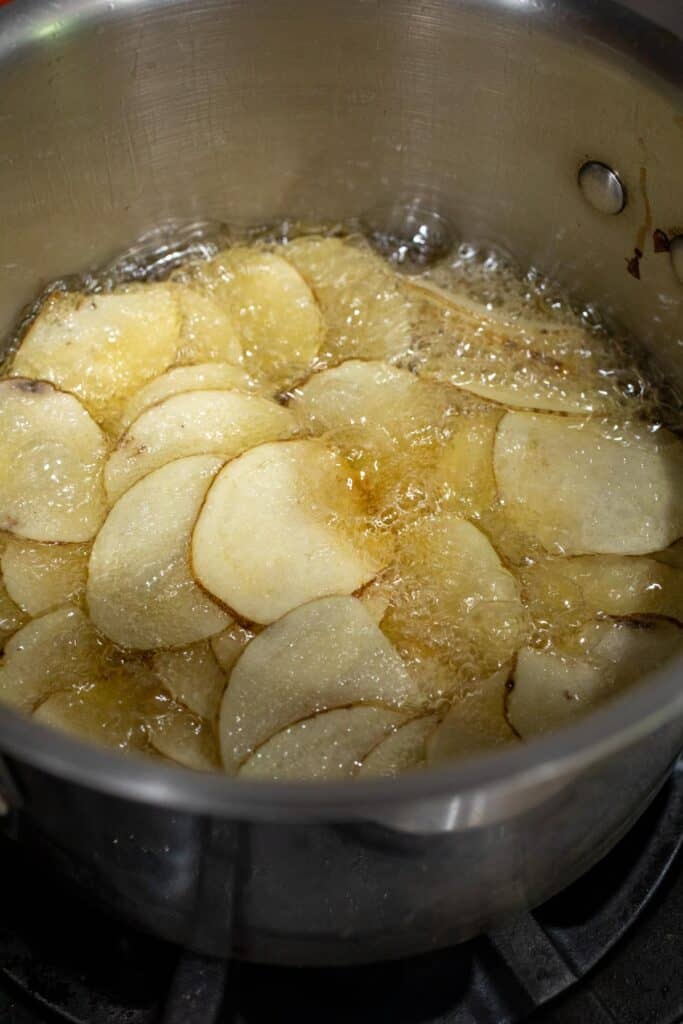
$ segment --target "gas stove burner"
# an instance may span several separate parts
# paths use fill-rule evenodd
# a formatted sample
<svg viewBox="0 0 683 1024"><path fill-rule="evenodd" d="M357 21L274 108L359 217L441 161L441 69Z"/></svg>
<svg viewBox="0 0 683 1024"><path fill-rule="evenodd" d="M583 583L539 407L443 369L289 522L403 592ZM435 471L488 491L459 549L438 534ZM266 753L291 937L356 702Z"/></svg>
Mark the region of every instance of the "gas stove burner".
<svg viewBox="0 0 683 1024"><path fill-rule="evenodd" d="M633 925L648 918L648 906L657 892L665 891L679 871L683 842L683 760L662 793L615 850L592 871L548 903L467 944L412 959L363 967L330 969L279 968L214 961L181 951L105 919L32 870L22 851L7 843L0 848L0 863L13 884L3 896L3 916L0 928L0 966L7 983L26 1005L25 1016L4 1018L0 1000L0 1023L43 1024L56 1019L81 1024L282 1024L294 1019L301 1024L318 1024L323 1017L330 1024L375 1024L386 1021L395 1024L515 1024L525 1020L590 1024L629 1023L622 1008L615 1017L608 986L593 984L587 976ZM653 978L651 1016L638 1009L632 1021L674 1024L683 1010L683 987L670 994L681 1002L666 1019L661 1001L665 983L659 988ZM561 995L572 1002L563 1016Z"/></svg>

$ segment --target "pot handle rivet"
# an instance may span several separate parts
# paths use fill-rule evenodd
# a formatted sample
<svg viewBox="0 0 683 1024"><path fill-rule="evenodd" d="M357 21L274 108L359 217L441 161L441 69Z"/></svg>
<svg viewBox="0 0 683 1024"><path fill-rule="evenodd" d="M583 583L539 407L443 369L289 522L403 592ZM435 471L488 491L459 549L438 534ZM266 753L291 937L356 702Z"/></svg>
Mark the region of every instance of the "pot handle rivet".
<svg viewBox="0 0 683 1024"><path fill-rule="evenodd" d="M586 161L579 170L578 183L584 197L591 207L601 213L612 215L619 214L624 208L626 204L626 190L617 173L604 163L597 161Z"/></svg>
<svg viewBox="0 0 683 1024"><path fill-rule="evenodd" d="M670 257L674 273L679 282L683 285L683 233L673 238L670 242Z"/></svg>

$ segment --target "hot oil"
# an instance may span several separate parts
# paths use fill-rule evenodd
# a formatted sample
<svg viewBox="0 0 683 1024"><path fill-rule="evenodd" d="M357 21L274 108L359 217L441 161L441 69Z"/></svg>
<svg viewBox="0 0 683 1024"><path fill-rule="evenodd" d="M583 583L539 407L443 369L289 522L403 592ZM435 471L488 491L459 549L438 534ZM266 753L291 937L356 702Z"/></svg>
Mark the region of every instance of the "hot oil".
<svg viewBox="0 0 683 1024"><path fill-rule="evenodd" d="M667 397L655 375L642 371L628 342L602 321L593 306L578 307L535 269L522 271L500 252L463 243L449 255L409 276L386 263L387 284L358 291L348 309L342 344L328 336L309 372L316 373L350 358L368 358L349 343L369 304L395 293L406 318L405 343L383 357L393 365L407 370L421 383L420 393L360 417L351 425L325 431L321 436L349 462L348 486L362 493L370 513L366 522L350 524L349 536L361 529L373 536L379 549L391 539L396 551L389 567L360 595L419 681L429 706L438 711L501 669L511 670L517 650L526 645L543 650L568 650L582 624L613 612L586 598L580 577L557 575L529 520L521 527L500 501L490 458L498 424L508 408L539 410L553 416L589 417L600 422L606 436L618 436L623 421L635 422L643 432L681 428L678 397ZM141 285L167 279L189 281L198 264L228 246L247 244L288 253L288 244L307 233L341 237L365 252L368 241L337 226L326 231L287 224L251 232L235 232L221 225L197 224L180 231L170 227L152 235L97 274L57 282L49 291L79 289L94 296L120 286ZM255 379L255 388L286 404L296 397L302 381L300 366L285 369L276 382ZM474 525L492 545L501 563L493 569L480 552L458 547L462 522ZM16 344L44 302L45 296L25 317ZM302 423L301 434L313 433L310 423ZM391 302L392 332L398 305Z"/></svg>

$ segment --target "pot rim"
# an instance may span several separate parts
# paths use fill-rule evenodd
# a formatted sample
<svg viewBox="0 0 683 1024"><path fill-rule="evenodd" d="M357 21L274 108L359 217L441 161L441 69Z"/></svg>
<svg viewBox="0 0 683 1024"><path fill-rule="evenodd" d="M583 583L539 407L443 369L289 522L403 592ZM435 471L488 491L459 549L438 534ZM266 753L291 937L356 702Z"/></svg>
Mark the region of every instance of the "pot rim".
<svg viewBox="0 0 683 1024"><path fill-rule="evenodd" d="M683 743L683 657L679 657L615 700L569 728L502 751L467 758L445 766L390 779L284 783L240 780L216 773L201 773L134 755L113 752L45 726L5 706L0 706L0 750L12 759L74 783L118 797L178 810L246 819L276 821L340 820L366 817L410 803L452 798L460 794L537 786L562 777L634 742L680 716ZM551 0L530 5L509 0L488 0L545 32L562 32L574 41L599 47L605 59L626 62L630 71L654 81L655 87L680 97L683 84L683 13L675 35L613 0L566 0L560 7ZM21 60L21 51L43 37L39 29L55 21L55 11L37 0L0 7L0 59ZM58 13L62 19L69 14L84 25L110 17L130 17L132 2L102 6L100 0L59 0ZM470 0L472 8L488 6L480 0ZM136 0L135 6L144 7L147 0Z"/></svg>
<svg viewBox="0 0 683 1024"><path fill-rule="evenodd" d="M682 744L683 740L683 657L679 657L609 704L566 729L493 753L484 753L437 768L405 774L399 778L355 779L336 782L283 782L243 780L218 773L203 773L129 753L116 753L34 721L7 706L0 707L0 749L18 762L27 764L68 781L118 797L178 810L248 820L293 821L365 819L412 803L461 796L484 790L497 793L544 785L588 767L592 763L631 744L680 716Z"/></svg>

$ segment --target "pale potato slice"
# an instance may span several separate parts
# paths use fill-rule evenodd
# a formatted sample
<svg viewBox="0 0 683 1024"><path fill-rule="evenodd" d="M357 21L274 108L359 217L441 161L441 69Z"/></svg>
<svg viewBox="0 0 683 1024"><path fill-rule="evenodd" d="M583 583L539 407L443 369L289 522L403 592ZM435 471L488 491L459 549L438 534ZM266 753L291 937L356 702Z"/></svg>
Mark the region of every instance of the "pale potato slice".
<svg viewBox="0 0 683 1024"><path fill-rule="evenodd" d="M294 392L289 406L301 417L304 426L315 434L323 435L352 461L368 492L378 519L388 525L407 508L426 501L433 468L439 460L444 438L451 428L455 413L449 396L458 396L456 391L419 378L407 370L395 367L385 362L354 359L315 374Z"/></svg>
<svg viewBox="0 0 683 1024"><path fill-rule="evenodd" d="M160 693L151 674L141 665L123 665L110 671L107 675L86 684L50 694L36 709L33 717L41 723L55 727L78 737L119 750L144 749L147 743L147 725L159 711Z"/></svg>
<svg viewBox="0 0 683 1024"><path fill-rule="evenodd" d="M222 305L236 326L242 349L244 364L249 370L267 376L277 376L284 369L295 376L307 367L317 354L323 335L324 326L319 307L309 286L295 267L276 253L241 246L220 253L209 262L199 266L200 279L211 291L216 301Z"/></svg>
<svg viewBox="0 0 683 1024"><path fill-rule="evenodd" d="M285 246L284 254L308 282L320 304L327 327L327 332L323 347L327 357L337 361L357 357L368 359L390 359L409 353L412 340L412 308L400 290L395 274L368 248L363 248L335 238L303 237Z"/></svg>
<svg viewBox="0 0 683 1024"><path fill-rule="evenodd" d="M683 569L683 539L677 541L672 545L665 549L656 553L653 557L659 561L672 566L678 569Z"/></svg>
<svg viewBox="0 0 683 1024"><path fill-rule="evenodd" d="M572 625L577 625L600 614L619 616L638 614L657 614L683 622L683 571L654 559L642 556L588 555L544 559L520 569L524 600L539 628L561 631Z"/></svg>
<svg viewBox="0 0 683 1024"><path fill-rule="evenodd" d="M105 486L110 502L116 501L130 486L155 469L173 460L197 454L221 455L224 461L266 441L291 437L297 430L296 419L291 411L268 399L232 390L200 390L174 395L142 412L118 443L105 465Z"/></svg>
<svg viewBox="0 0 683 1024"><path fill-rule="evenodd" d="M104 650L102 643L88 618L79 609L68 606L48 613L24 625L6 644L0 670L0 699L24 711L30 711L51 692L71 686L83 685L97 679L102 673Z"/></svg>
<svg viewBox="0 0 683 1024"><path fill-rule="evenodd" d="M432 321L430 343L424 345L419 357L422 371L488 400L513 408L574 413L605 412L619 404L620 397L616 383L600 373L600 369L613 366L614 360L603 339L576 324L520 318L478 303L462 294L455 295L422 278L406 278L405 287L415 298L424 300L419 313L421 331Z"/></svg>
<svg viewBox="0 0 683 1024"><path fill-rule="evenodd" d="M486 410L480 409L463 413L450 424L449 436L444 442L434 469L433 488L449 508L461 508L463 515L471 516L491 507L497 499L497 491L493 468L493 452L498 422L503 414L501 409Z"/></svg>
<svg viewBox="0 0 683 1024"><path fill-rule="evenodd" d="M14 602L8 593L3 580L0 578L0 642L4 641L19 629L26 622L26 617L22 611Z"/></svg>
<svg viewBox="0 0 683 1024"><path fill-rule="evenodd" d="M402 725L378 744L366 755L358 771L358 777L375 776L395 777L405 771L421 767L425 764L427 743L438 723L438 717L434 714L413 719Z"/></svg>
<svg viewBox="0 0 683 1024"><path fill-rule="evenodd" d="M440 687L433 697L447 695L461 683L473 682L489 676L509 660L526 637L526 621L516 579L503 565L487 537L471 523L447 512L421 518L398 537L395 596L382 622L383 631L412 662L417 660L417 672L423 664ZM447 673L431 672L431 659L446 665Z"/></svg>
<svg viewBox="0 0 683 1024"><path fill-rule="evenodd" d="M156 652L152 660L152 668L172 697L197 715L210 721L215 718L227 682L226 677L208 641L201 641L188 647L176 650Z"/></svg>
<svg viewBox="0 0 683 1024"><path fill-rule="evenodd" d="M175 366L151 381L130 397L124 408L118 427L122 432L146 409L172 396L186 392L209 390L249 390L250 384L248 376L240 367L224 362Z"/></svg>
<svg viewBox="0 0 683 1024"><path fill-rule="evenodd" d="M357 599L349 597L330 597L312 602L294 610L256 636L247 646L233 669L220 711L219 734L223 763L227 770L236 770L255 748L292 723L326 710L359 703L380 704L396 708L419 706L420 696L400 657Z"/></svg>
<svg viewBox="0 0 683 1024"><path fill-rule="evenodd" d="M366 754L402 723L406 718L398 712L384 708L356 706L324 712L290 726L267 741L245 761L239 772L240 777L279 780L324 780L348 778L356 776Z"/></svg>
<svg viewBox="0 0 683 1024"><path fill-rule="evenodd" d="M591 659L601 664L613 676L615 687L623 687L635 683L667 661L673 654L680 652L683 641L683 629L679 624L662 617L649 615L614 619L604 619L590 623L581 630L579 641L581 647Z"/></svg>
<svg viewBox="0 0 683 1024"><path fill-rule="evenodd" d="M216 478L198 518L192 538L192 568L201 585L242 618L267 625L299 605L324 595L352 593L368 582L384 567L391 551L368 535L365 503L345 461L314 439L259 445L226 465Z"/></svg>
<svg viewBox="0 0 683 1024"><path fill-rule="evenodd" d="M547 550L560 554L645 554L667 546L683 533L683 445L665 429L655 433L636 424L608 424L598 421L517 412L505 414L499 425L494 448L494 470L500 497L511 515L536 534Z"/></svg>
<svg viewBox="0 0 683 1024"><path fill-rule="evenodd" d="M178 304L172 285L165 283L147 283L143 285L127 285L113 292L87 295L79 293L55 293L47 300L23 341L12 362L11 374L45 379L78 396L98 422L107 428L117 421L122 400L148 380L163 372L174 361L179 340L180 324Z"/></svg>
<svg viewBox="0 0 683 1024"><path fill-rule="evenodd" d="M0 529L32 540L59 542L79 542L91 539L103 521L106 510L102 480L102 471L107 451L105 436L75 396L58 391L45 381L11 378L0 381Z"/></svg>
<svg viewBox="0 0 683 1024"><path fill-rule="evenodd" d="M9 537L0 562L7 592L20 608L33 617L65 604L78 604L85 592L90 546L81 544L47 544Z"/></svg>
<svg viewBox="0 0 683 1024"><path fill-rule="evenodd" d="M505 716L507 685L510 674L510 666L506 666L487 679L458 693L449 710L427 743L427 763L439 764L462 757L475 754L513 742L517 739Z"/></svg>
<svg viewBox="0 0 683 1024"><path fill-rule="evenodd" d="M197 363L209 361L219 361L237 366L242 362L242 348L237 324L228 310L207 291L189 283L176 283L175 289L179 304L181 318L180 343L176 361Z"/></svg>
<svg viewBox="0 0 683 1024"><path fill-rule="evenodd" d="M581 654L566 654L561 651L546 651L524 648L519 653L514 674L514 687L507 697L507 714L509 722L523 739L550 732L570 723L612 697L621 689L634 683L660 665L682 647L683 629L666 619L653 617L646 619L601 620L589 624L579 634L575 647Z"/></svg>
<svg viewBox="0 0 683 1024"><path fill-rule="evenodd" d="M225 630L211 639L210 643L214 656L224 673L230 673L241 653L255 634L238 623L234 623Z"/></svg>
<svg viewBox="0 0 683 1024"><path fill-rule="evenodd" d="M184 708L175 707L148 723L147 729L151 745L160 753L171 760L186 767L201 771L221 770L217 743L214 732L208 723Z"/></svg>
<svg viewBox="0 0 683 1024"><path fill-rule="evenodd" d="M219 457L199 455L170 462L133 485L113 507L97 537L91 553L86 597L92 620L102 632L123 647L145 649L164 647L182 647L220 632L230 624L230 616L205 594L192 579L189 563L189 541L191 530L210 484L223 462Z"/></svg>

